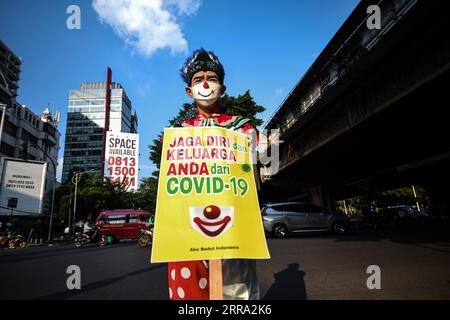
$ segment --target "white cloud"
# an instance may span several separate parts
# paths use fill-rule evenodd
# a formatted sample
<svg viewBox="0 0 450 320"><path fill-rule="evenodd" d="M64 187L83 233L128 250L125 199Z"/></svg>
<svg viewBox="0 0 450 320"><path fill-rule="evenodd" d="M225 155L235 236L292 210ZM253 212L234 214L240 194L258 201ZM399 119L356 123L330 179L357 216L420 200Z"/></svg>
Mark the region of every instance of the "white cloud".
<svg viewBox="0 0 450 320"><path fill-rule="evenodd" d="M277 98L282 97L282 96L284 92L284 88L277 88L275 91L275 97Z"/></svg>
<svg viewBox="0 0 450 320"><path fill-rule="evenodd" d="M147 96L151 89L150 83L148 82L143 82L145 83L138 84L137 89L138 95L142 98L147 97Z"/></svg>
<svg viewBox="0 0 450 320"><path fill-rule="evenodd" d="M195 14L199 8L201 4L201 0L165 0L163 4L165 8L171 9L171 7L175 7L178 13L178 14L183 15L181 14L190 15Z"/></svg>
<svg viewBox="0 0 450 320"><path fill-rule="evenodd" d="M134 47L138 53L148 57L160 49L169 48L172 53L185 53L188 49L188 44L182 32L178 19L181 15L192 15L197 12L201 4L201 0L93 0L92 5L102 22L110 25L117 34L124 40L126 44Z"/></svg>

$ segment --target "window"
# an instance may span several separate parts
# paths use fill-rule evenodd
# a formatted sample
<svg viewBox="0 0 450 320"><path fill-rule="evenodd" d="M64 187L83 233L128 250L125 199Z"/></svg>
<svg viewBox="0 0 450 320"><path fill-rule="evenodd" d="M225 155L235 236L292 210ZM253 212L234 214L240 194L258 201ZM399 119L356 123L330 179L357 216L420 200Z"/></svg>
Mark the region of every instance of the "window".
<svg viewBox="0 0 450 320"><path fill-rule="evenodd" d="M14 147L8 144L3 141L2 140L1 145L0 152L10 157L14 157Z"/></svg>
<svg viewBox="0 0 450 320"><path fill-rule="evenodd" d="M137 223L138 221L138 215L136 214L129 214L131 215L127 215L128 224L129 223Z"/></svg>
<svg viewBox="0 0 450 320"><path fill-rule="evenodd" d="M126 216L124 215L112 215L108 217L108 220L110 224L122 224L126 222Z"/></svg>
<svg viewBox="0 0 450 320"><path fill-rule="evenodd" d="M53 137L56 137L56 129L52 126L47 123L44 123L43 128L43 130Z"/></svg>
<svg viewBox="0 0 450 320"><path fill-rule="evenodd" d="M11 136L15 138L17 137L17 128L14 124L7 120L4 123L4 129L3 127L4 132L5 132Z"/></svg>
<svg viewBox="0 0 450 320"><path fill-rule="evenodd" d="M302 210L302 212L313 213L322 213L324 210L320 207L316 205L312 204L301 204Z"/></svg>
<svg viewBox="0 0 450 320"><path fill-rule="evenodd" d="M272 209L276 211L287 212L297 212L299 211L297 205L295 204L284 204L286 205L281 205L273 206Z"/></svg>
<svg viewBox="0 0 450 320"><path fill-rule="evenodd" d="M150 216L148 215L140 215L140 221L143 222L147 222Z"/></svg>
<svg viewBox="0 0 450 320"><path fill-rule="evenodd" d="M36 140L38 139L26 130L22 128L22 132L21 139L25 141L26 142L30 142L32 145L36 145L38 140Z"/></svg>
<svg viewBox="0 0 450 320"><path fill-rule="evenodd" d="M18 198L12 197L14 198L8 198L8 202L7 206L10 208L17 208Z"/></svg>

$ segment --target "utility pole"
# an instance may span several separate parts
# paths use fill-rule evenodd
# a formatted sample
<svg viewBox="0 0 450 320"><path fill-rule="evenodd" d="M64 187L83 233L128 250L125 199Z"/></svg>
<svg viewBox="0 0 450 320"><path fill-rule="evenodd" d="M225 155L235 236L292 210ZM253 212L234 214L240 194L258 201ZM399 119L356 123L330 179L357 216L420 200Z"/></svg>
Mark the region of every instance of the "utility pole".
<svg viewBox="0 0 450 320"><path fill-rule="evenodd" d="M74 199L74 203L73 222L73 228L75 233L76 215L77 197L77 190L78 182L79 182L81 178L82 172L76 172L74 176L72 178L72 184L73 182L75 186Z"/></svg>
<svg viewBox="0 0 450 320"><path fill-rule="evenodd" d="M70 199L69 204L68 221L68 228L69 232L68 233L70 238L71 233L72 224L71 226L72 207L72 190L70 190Z"/></svg>
<svg viewBox="0 0 450 320"><path fill-rule="evenodd" d="M6 112L7 105L5 104L0 104L0 108L2 109L2 116L0 122L0 146L1 146L4 123L6 116L5 114Z"/></svg>
<svg viewBox="0 0 450 320"><path fill-rule="evenodd" d="M348 212L346 204L346 200L343 200L343 203L346 216L348 216Z"/></svg>
<svg viewBox="0 0 450 320"><path fill-rule="evenodd" d="M106 145L107 141L106 140L107 133L109 130L110 107L111 91L112 71L108 66L107 71L107 75L105 91L105 111L104 132L103 142L102 157L102 172L101 170L102 177L104 176L105 166L106 158L105 160Z"/></svg>
<svg viewBox="0 0 450 320"><path fill-rule="evenodd" d="M75 172L74 176L72 178L72 182L75 186L74 199L74 207L73 218L74 232L75 230L76 219L77 201L77 193L78 183L80 182L82 174L85 173L94 172L98 172L98 170L92 169L91 170L83 172Z"/></svg>
<svg viewBox="0 0 450 320"><path fill-rule="evenodd" d="M53 218L54 204L55 193L56 185L56 174L57 176L56 169L56 165L54 161L44 149L37 143L32 145L36 147L41 151L42 151L45 156L49 159L53 167L53 180L52 197L50 215L49 229L48 236L48 241L50 244L51 238L52 222Z"/></svg>
<svg viewBox="0 0 450 320"><path fill-rule="evenodd" d="M412 188L415 200L416 200L416 206L419 213L420 211L420 207L418 202L416 193L414 185L412 185Z"/></svg>

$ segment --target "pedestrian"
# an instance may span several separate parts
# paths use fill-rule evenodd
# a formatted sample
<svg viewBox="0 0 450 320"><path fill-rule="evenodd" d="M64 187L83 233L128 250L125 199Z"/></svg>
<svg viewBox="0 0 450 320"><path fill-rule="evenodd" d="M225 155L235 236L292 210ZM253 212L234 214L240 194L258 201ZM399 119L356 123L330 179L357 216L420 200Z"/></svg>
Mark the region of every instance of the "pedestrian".
<svg viewBox="0 0 450 320"><path fill-rule="evenodd" d="M181 75L187 86L185 90L188 96L194 100L198 113L194 118L186 120L182 123L182 127L194 127L211 126L225 128L250 135L257 133L255 128L251 125L249 119L240 116L221 114L220 97L226 90L224 83L225 72L223 66L216 55L201 48L195 51L185 64L181 70ZM196 300L209 300L209 282L208 261L181 261L168 263L169 296L173 300L185 299ZM252 300L259 299L260 293L256 270L256 261L248 259L222 259L223 296L224 300Z"/></svg>

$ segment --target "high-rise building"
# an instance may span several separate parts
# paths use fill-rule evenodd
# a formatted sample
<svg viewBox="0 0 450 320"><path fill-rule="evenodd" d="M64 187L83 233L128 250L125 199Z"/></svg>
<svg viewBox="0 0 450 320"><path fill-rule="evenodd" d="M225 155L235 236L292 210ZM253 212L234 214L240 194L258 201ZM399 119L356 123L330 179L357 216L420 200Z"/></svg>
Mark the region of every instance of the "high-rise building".
<svg viewBox="0 0 450 320"><path fill-rule="evenodd" d="M63 182L67 180L73 172L86 171L101 171L102 167L105 109L106 83L101 82L97 83L82 83L79 90L71 90L69 94L69 100L66 131L62 178ZM119 83L111 82L110 114L109 129L115 132L137 133L137 116L123 87Z"/></svg>
<svg viewBox="0 0 450 320"><path fill-rule="evenodd" d="M16 101L20 72L21 60L0 40L0 182L0 214L28 215L48 213L51 202L50 192L54 185L55 169L58 164L58 158L60 134L57 128L60 116L58 110L53 116L47 107L42 114L38 115L25 105L20 104ZM41 208L26 205L32 203L27 200L31 196L24 190L34 186L26 184L37 182L30 177L18 178L17 186L5 179L10 175L23 177L25 169L31 167L34 163L44 165L45 170L42 175L45 179L38 189L44 204ZM6 170L8 161L12 160L24 165L17 170ZM9 203L14 203L13 207ZM9 195L7 199L5 194Z"/></svg>
<svg viewBox="0 0 450 320"><path fill-rule="evenodd" d="M12 105L11 103L17 96L18 85L20 73L21 60L0 40L0 104Z"/></svg>

